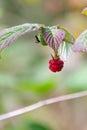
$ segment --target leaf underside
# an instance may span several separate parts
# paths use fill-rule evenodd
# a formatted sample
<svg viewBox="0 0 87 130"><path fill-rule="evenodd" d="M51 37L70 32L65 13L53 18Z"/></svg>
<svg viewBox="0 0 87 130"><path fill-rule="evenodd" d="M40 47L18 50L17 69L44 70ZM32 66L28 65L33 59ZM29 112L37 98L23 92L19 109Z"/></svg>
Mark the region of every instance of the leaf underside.
<svg viewBox="0 0 87 130"><path fill-rule="evenodd" d="M43 28L43 37L45 41L52 49L56 50L60 44L61 44L63 39L64 39L65 35L65 32L56 28L56 26L52 26L54 27L47 27Z"/></svg>
<svg viewBox="0 0 87 130"><path fill-rule="evenodd" d="M67 60L67 59L71 54L72 53L72 49L73 45L68 43L64 41L63 41L59 48L58 52L61 58L62 59Z"/></svg>
<svg viewBox="0 0 87 130"><path fill-rule="evenodd" d="M28 23L20 25L5 29L1 30L0 31L0 51L2 51L5 47L9 45L19 38L21 36L29 33L35 31L39 29L42 25L38 24L33 24Z"/></svg>
<svg viewBox="0 0 87 130"><path fill-rule="evenodd" d="M66 35L65 34L65 38L61 45L60 45L58 53L59 53L60 57L64 59L65 60L69 57L73 50L72 49L74 42L75 41L73 36L63 27L59 26L57 26L57 28L62 30L65 31Z"/></svg>
<svg viewBox="0 0 87 130"><path fill-rule="evenodd" d="M82 32L78 38L77 38L73 47L73 51L78 52L83 52L87 53L87 30L86 30Z"/></svg>

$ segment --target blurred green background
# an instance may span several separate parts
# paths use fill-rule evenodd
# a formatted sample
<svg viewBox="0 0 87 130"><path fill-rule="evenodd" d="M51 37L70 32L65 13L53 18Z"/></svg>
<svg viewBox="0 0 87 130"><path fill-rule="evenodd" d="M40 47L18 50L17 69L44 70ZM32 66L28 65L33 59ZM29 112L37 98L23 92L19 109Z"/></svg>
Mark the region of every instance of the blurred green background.
<svg viewBox="0 0 87 130"><path fill-rule="evenodd" d="M59 73L52 73L48 68L48 62L51 57L52 50L48 47L44 47L39 44L35 44L35 37L34 37L36 33L32 33L19 39L13 44L5 49L1 54L0 65L0 114L1 114L27 106L48 98L66 94L80 91L87 90L87 54L73 53L70 57L65 63L63 71ZM66 27L73 35L76 39L79 35L79 34L87 28L87 17L82 15L81 12L84 7L87 6L87 0L0 0L0 29L17 25L29 22L32 23L39 23L47 25L60 25ZM20 116L6 120L0 121L0 130L87 130L87 98L86 97L67 101L61 102L46 106Z"/></svg>

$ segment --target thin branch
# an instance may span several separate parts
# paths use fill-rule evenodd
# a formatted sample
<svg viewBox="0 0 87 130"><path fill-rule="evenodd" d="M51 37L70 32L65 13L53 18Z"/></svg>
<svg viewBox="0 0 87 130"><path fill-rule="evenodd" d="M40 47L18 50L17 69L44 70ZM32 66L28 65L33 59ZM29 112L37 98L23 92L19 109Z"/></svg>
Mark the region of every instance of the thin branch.
<svg viewBox="0 0 87 130"><path fill-rule="evenodd" d="M87 91L81 91L83 92L73 93L75 94L70 94L62 96L52 98L44 100L41 101L29 106L16 110L5 114L0 115L0 120L8 119L22 114L36 109L50 104L57 103L57 102L69 100L78 98L82 97L87 96Z"/></svg>
<svg viewBox="0 0 87 130"><path fill-rule="evenodd" d="M70 44L74 44L75 43L64 38L64 41L70 43Z"/></svg>

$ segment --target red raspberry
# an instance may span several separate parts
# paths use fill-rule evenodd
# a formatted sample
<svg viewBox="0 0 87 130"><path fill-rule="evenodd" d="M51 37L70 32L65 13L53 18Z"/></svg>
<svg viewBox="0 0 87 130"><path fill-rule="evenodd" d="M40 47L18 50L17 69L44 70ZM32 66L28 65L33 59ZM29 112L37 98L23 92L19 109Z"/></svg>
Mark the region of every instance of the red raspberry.
<svg viewBox="0 0 87 130"><path fill-rule="evenodd" d="M49 62L49 69L53 72L58 72L62 70L64 63L62 60L58 59L51 59Z"/></svg>

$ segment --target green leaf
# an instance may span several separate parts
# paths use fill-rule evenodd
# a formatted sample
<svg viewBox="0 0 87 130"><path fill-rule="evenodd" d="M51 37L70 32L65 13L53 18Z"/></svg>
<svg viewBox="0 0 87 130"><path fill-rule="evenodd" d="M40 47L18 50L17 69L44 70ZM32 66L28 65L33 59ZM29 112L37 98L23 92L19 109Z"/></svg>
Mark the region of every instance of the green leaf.
<svg viewBox="0 0 87 130"><path fill-rule="evenodd" d="M20 37L29 33L35 31L39 30L40 27L44 25L36 24L26 23L21 25L20 25L5 29L1 30L0 31L0 51L2 51L5 47L9 45Z"/></svg>
<svg viewBox="0 0 87 130"><path fill-rule="evenodd" d="M66 41L69 41L67 42L73 44L75 40L73 36L68 32L68 30L63 27L59 26L57 28L62 30L66 33L65 38Z"/></svg>
<svg viewBox="0 0 87 130"><path fill-rule="evenodd" d="M38 38L41 44L45 46L46 44L47 46L47 44L44 39L43 36L43 32L44 28L42 26L39 31Z"/></svg>
<svg viewBox="0 0 87 130"><path fill-rule="evenodd" d="M30 130L51 130L49 127L44 125L40 123L34 122L30 122L28 123L27 124L27 128Z"/></svg>
<svg viewBox="0 0 87 130"><path fill-rule="evenodd" d="M87 7L82 10L82 14L86 15L87 17Z"/></svg>
<svg viewBox="0 0 87 130"><path fill-rule="evenodd" d="M65 60L69 57L72 52L72 49L73 45L68 43L64 41L63 41L59 48L58 52L61 58Z"/></svg>
<svg viewBox="0 0 87 130"><path fill-rule="evenodd" d="M45 80L41 82L32 81L26 80L21 80L23 81L19 80L17 83L17 87L16 85L17 89L19 87L21 92L22 90L23 92L26 91L30 91L35 93L44 94L52 91L55 85L55 80L54 82L51 78L46 80Z"/></svg>

